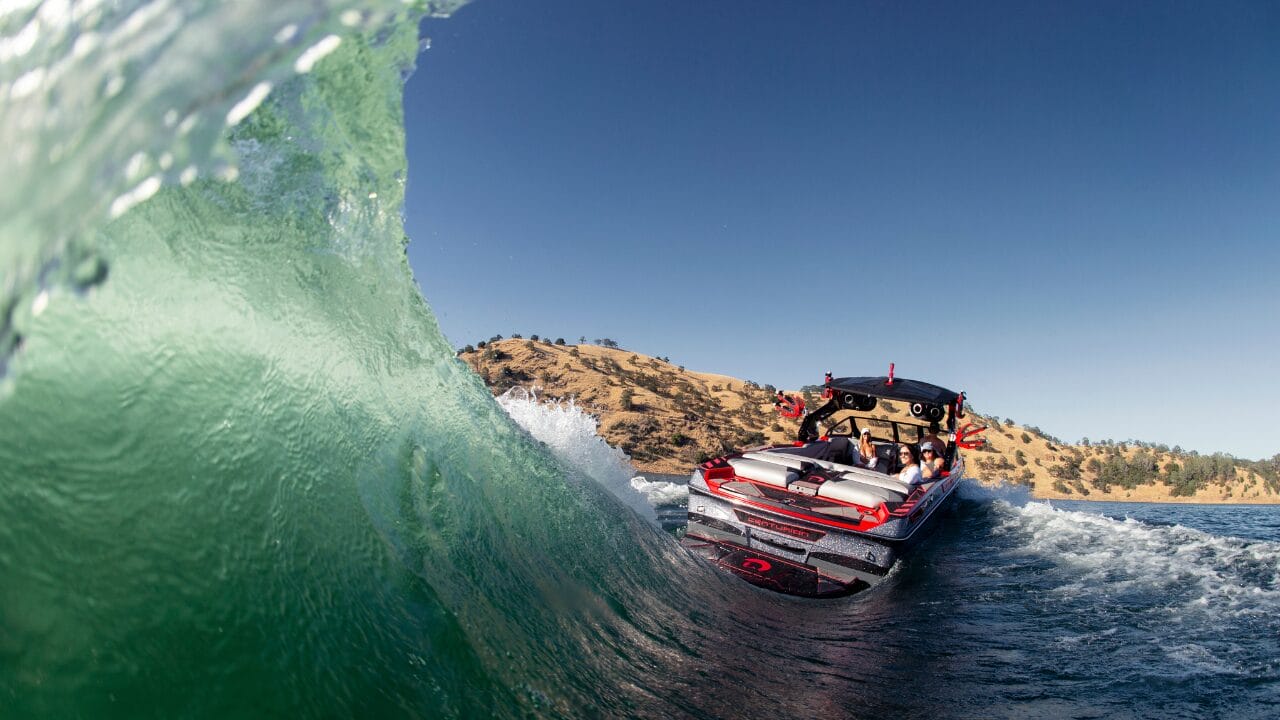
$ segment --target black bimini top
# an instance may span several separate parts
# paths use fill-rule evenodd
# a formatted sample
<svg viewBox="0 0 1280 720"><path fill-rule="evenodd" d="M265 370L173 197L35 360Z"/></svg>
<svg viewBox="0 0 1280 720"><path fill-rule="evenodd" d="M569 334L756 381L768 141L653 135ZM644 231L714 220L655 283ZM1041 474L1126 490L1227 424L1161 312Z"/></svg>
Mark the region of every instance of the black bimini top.
<svg viewBox="0 0 1280 720"><path fill-rule="evenodd" d="M959 393L928 383L902 378L895 377L889 386L887 376L879 377L850 377L833 379L829 386L838 392L850 392L879 398L928 403L944 407L955 401Z"/></svg>

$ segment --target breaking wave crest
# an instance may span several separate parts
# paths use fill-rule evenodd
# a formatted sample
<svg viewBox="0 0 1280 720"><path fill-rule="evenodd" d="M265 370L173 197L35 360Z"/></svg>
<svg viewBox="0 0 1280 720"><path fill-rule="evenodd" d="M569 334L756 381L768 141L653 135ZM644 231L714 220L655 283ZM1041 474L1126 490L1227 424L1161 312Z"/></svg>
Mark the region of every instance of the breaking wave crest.
<svg viewBox="0 0 1280 720"><path fill-rule="evenodd" d="M536 390L516 387L497 398L498 403L513 420L549 449L554 456L568 467L584 474L602 485L630 507L653 520L653 505L648 495L631 481L636 472L628 456L622 451L607 444L597 433L598 419L577 406L573 398L558 400L539 400Z"/></svg>

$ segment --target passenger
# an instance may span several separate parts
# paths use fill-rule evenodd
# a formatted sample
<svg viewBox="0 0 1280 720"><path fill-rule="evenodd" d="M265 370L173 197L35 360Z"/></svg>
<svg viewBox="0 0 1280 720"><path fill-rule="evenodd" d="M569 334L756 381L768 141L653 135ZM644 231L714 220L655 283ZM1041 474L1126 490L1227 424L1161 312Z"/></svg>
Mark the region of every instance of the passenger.
<svg viewBox="0 0 1280 720"><path fill-rule="evenodd" d="M921 468L922 478L927 480L939 478L944 470L943 446L936 435L925 439L920 446L920 453L922 457Z"/></svg>
<svg viewBox="0 0 1280 720"><path fill-rule="evenodd" d="M861 430L858 451L857 466L875 470L879 461L877 456L875 447L871 440L871 432L869 427L863 427Z"/></svg>
<svg viewBox="0 0 1280 720"><path fill-rule="evenodd" d="M923 483L921 471L919 465L919 456L918 451L914 445L902 445L899 449L899 458L903 467L898 475L898 479L905 484L912 486Z"/></svg>

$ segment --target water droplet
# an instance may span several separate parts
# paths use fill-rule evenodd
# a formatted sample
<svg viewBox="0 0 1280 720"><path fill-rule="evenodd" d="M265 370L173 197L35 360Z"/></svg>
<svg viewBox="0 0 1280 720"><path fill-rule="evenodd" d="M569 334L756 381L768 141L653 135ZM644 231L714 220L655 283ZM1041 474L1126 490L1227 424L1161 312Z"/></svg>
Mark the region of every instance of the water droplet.
<svg viewBox="0 0 1280 720"><path fill-rule="evenodd" d="M274 40L278 43L283 44L288 42L296 36L298 29L298 25L290 23L281 28L274 36Z"/></svg>
<svg viewBox="0 0 1280 720"><path fill-rule="evenodd" d="M341 38L331 34L305 50L296 60L294 66L295 71L301 74L309 73L318 61L336 49L341 44Z"/></svg>
<svg viewBox="0 0 1280 720"><path fill-rule="evenodd" d="M251 113L270 93L273 85L269 82L263 81L254 86L245 97L233 106L226 116L226 125L235 126Z"/></svg>

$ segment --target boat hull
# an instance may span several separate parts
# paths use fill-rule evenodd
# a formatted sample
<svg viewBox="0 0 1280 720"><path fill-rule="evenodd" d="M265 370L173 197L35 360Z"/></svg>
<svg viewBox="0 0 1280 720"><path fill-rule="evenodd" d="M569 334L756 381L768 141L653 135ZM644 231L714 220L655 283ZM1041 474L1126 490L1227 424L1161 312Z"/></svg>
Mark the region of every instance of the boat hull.
<svg viewBox="0 0 1280 720"><path fill-rule="evenodd" d="M905 553L937 527L946 507L952 503L961 478L951 478L937 485L917 501L915 510L865 532L843 529L755 507L714 494L696 474L690 483L688 526L682 542L690 550L752 584L778 592L806 597L841 597L874 587L889 573Z"/></svg>

